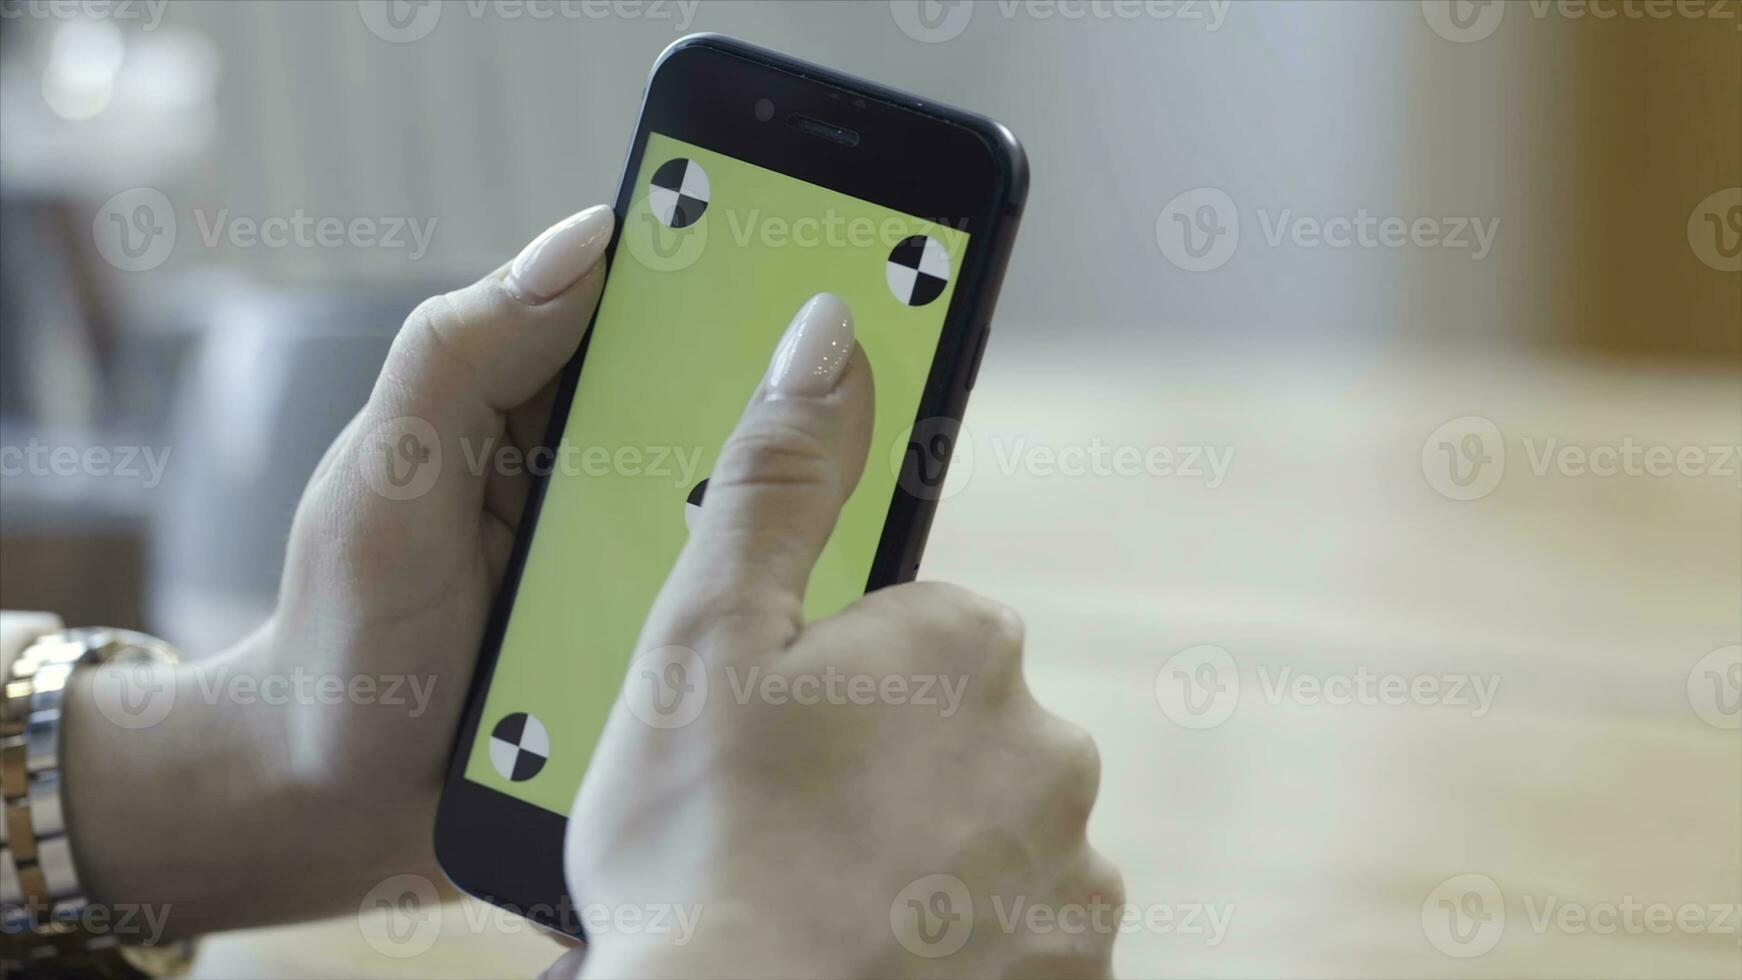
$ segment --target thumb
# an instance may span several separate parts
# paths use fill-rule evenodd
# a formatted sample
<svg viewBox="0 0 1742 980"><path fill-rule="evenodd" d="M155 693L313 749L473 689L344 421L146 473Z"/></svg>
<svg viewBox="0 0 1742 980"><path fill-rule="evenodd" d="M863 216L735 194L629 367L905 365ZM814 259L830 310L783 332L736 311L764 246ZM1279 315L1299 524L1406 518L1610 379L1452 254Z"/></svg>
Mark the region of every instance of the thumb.
<svg viewBox="0 0 1742 980"><path fill-rule="evenodd" d="M408 317L395 339L368 401L318 465L299 507L287 553L285 595L328 609L334 602L351 604L384 621L431 608L432 596L451 597L456 574L470 574L481 542L493 567L500 568L512 546L513 532L503 521L487 520L486 495L515 498L524 488L508 488L509 474L494 468L507 448L508 413L548 387L575 353L590 323L604 281L604 254L615 221L609 207L594 207L558 223L525 247L517 258L471 285L422 302Z"/></svg>
<svg viewBox="0 0 1742 980"><path fill-rule="evenodd" d="M533 398L552 381L575 352L592 317L604 279L602 257L613 231L614 213L603 205L584 210L551 227L526 247L515 260L469 286L423 301L408 317L395 339L365 410L359 418L362 478L375 493L394 501L417 501L438 488L453 490L428 501L428 518L455 517L475 509L482 490L476 463L487 458L490 441L503 435L506 413ZM433 512L457 506L455 514Z"/></svg>
<svg viewBox="0 0 1742 980"><path fill-rule="evenodd" d="M790 642L802 626L803 597L812 570L864 468L873 422L873 384L869 362L855 341L852 313L838 296L822 292L801 306L777 347L766 376L722 450L707 489L700 519L650 613L643 649L690 641L709 623L725 616L756 631L746 639L762 650Z"/></svg>

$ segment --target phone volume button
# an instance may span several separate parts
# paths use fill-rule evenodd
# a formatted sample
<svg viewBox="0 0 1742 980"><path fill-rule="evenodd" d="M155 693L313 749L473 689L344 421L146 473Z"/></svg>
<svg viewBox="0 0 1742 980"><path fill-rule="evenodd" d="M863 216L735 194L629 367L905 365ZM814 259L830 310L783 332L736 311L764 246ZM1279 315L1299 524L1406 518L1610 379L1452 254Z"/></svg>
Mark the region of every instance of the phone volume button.
<svg viewBox="0 0 1742 980"><path fill-rule="evenodd" d="M988 343L990 331L990 323L981 326L975 343L975 347L964 390L972 391L977 379Z"/></svg>

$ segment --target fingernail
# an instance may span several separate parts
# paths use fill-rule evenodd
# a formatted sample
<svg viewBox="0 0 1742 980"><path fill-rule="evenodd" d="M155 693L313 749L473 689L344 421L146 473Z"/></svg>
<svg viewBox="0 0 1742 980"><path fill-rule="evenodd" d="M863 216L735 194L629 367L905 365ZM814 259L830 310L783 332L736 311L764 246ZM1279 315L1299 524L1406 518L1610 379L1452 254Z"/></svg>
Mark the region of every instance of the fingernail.
<svg viewBox="0 0 1742 980"><path fill-rule="evenodd" d="M814 296L803 305L790 323L775 352L768 375L768 385L772 397L816 397L828 394L833 390L851 355L854 345L854 329L851 311L841 298L831 293L821 293Z"/></svg>
<svg viewBox="0 0 1742 980"><path fill-rule="evenodd" d="M610 239L615 217L608 206L598 205L575 214L552 226L524 248L511 265L506 282L507 286L524 301L535 304L548 301L563 292L597 262Z"/></svg>

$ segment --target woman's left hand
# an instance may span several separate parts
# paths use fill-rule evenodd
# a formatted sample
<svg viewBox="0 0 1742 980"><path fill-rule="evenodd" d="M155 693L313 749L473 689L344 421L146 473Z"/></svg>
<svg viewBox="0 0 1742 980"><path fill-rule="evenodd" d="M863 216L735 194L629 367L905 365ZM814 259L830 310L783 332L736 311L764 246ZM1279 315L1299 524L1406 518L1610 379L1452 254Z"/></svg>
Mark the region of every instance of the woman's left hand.
<svg viewBox="0 0 1742 980"><path fill-rule="evenodd" d="M574 215L542 234L512 262L476 283L421 303L400 330L368 402L329 449L307 486L294 518L276 613L255 635L224 655L148 675L114 668L78 672L63 745L67 803L77 864L90 897L100 902L168 905L171 933L183 935L354 910L375 883L407 871L436 877L430 827L487 617L511 554L529 483L525 465L495 466L496 453L524 453L541 441L552 409L555 381L581 341L601 293L614 215L601 205Z"/></svg>

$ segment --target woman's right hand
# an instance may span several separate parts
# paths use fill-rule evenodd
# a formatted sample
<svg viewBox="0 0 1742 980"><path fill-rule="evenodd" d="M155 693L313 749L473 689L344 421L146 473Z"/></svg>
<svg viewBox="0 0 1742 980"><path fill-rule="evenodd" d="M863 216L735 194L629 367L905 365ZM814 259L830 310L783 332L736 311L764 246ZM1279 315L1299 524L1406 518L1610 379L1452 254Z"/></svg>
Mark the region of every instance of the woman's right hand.
<svg viewBox="0 0 1742 980"><path fill-rule="evenodd" d="M802 599L811 571L864 467L872 430L873 378L843 301L823 293L801 308L721 457L696 528L649 616L625 685L572 811L566 846L567 879L575 899L642 925L593 931L583 971L591 976L1105 976L1123 899L1118 873L1085 840L1085 827L1097 790L1099 758L1088 734L1037 706L1021 673L1022 625L1013 612L957 587L912 583L873 592L836 616L805 624Z"/></svg>

